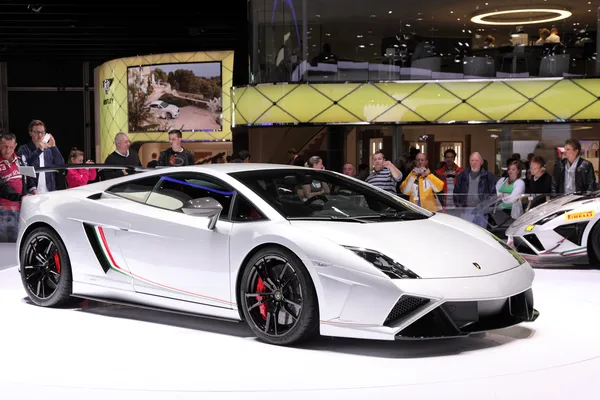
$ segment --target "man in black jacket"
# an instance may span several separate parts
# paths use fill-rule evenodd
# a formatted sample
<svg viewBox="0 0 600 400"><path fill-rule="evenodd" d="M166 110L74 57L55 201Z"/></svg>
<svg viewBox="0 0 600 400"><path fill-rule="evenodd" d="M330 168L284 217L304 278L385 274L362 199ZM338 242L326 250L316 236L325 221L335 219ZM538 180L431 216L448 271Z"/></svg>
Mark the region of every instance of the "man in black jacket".
<svg viewBox="0 0 600 400"><path fill-rule="evenodd" d="M123 166L142 167L139 157L136 151L130 148L131 142L128 135L123 132L118 132L115 137L115 151L108 155L104 163L106 165ZM104 180L111 179L128 175L127 170L123 169L124 170L106 170L102 171L102 176Z"/></svg>
<svg viewBox="0 0 600 400"><path fill-rule="evenodd" d="M580 157L581 145L578 140L570 139L565 142L565 158L558 161L555 166L553 173L552 194L568 194L576 192L582 192L595 191L597 188L595 173L592 163Z"/></svg>
<svg viewBox="0 0 600 400"><path fill-rule="evenodd" d="M181 166L194 165L195 161L193 153L190 151L185 149L181 146L182 136L182 131L175 129L169 131L168 135L170 147L160 153L158 161L158 166Z"/></svg>
<svg viewBox="0 0 600 400"><path fill-rule="evenodd" d="M466 169L457 176L453 194L453 199L454 203L457 208L464 208L462 214L462 218L474 223L484 228L487 228L488 214L476 212L478 206L484 201L496 195L496 191L495 187L496 181L494 175L483 167L484 162L480 153L476 152L470 155L469 162L470 167Z"/></svg>

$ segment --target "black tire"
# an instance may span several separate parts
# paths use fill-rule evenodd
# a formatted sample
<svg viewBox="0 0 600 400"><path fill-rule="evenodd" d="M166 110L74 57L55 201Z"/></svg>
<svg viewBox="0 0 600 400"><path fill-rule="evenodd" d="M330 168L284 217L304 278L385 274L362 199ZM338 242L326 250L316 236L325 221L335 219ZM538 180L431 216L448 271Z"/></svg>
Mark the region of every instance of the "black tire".
<svg viewBox="0 0 600 400"><path fill-rule="evenodd" d="M600 262L600 221L595 224L595 225L590 232L588 239L587 247L589 260L589 267L597 267Z"/></svg>
<svg viewBox="0 0 600 400"><path fill-rule="evenodd" d="M312 339L318 334L319 322L318 304L316 292L311 278L306 268L298 257L288 250L276 247L269 247L259 250L246 264L241 280L239 296L244 317L254 334L261 340L270 344L279 345L289 345L296 344Z"/></svg>
<svg viewBox="0 0 600 400"><path fill-rule="evenodd" d="M55 232L47 227L39 227L29 233L23 242L20 255L20 267L22 283L29 298L34 304L45 307L56 307L71 304L75 299L71 298L72 288L72 272L69 257L63 242Z"/></svg>

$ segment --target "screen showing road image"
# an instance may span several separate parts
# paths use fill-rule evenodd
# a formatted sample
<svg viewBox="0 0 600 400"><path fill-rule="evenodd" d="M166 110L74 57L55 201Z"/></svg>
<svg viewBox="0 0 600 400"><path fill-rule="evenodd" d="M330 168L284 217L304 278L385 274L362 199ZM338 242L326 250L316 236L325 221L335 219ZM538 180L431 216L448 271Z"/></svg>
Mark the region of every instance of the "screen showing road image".
<svg viewBox="0 0 600 400"><path fill-rule="evenodd" d="M186 63L151 65L128 67L128 120L129 132L167 131L171 129L202 131L222 131L221 119L222 109L221 97L222 93L221 62L201 62L199 63Z"/></svg>

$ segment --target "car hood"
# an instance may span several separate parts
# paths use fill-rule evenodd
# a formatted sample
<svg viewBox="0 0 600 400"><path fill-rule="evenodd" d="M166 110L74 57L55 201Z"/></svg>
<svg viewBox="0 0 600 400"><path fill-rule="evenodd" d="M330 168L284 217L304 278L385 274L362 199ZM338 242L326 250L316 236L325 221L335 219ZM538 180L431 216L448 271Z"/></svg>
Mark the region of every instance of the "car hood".
<svg viewBox="0 0 600 400"><path fill-rule="evenodd" d="M580 194L568 194L560 197L536 207L529 211L513 222L507 231L507 235L519 229L526 225L532 224L543 218L556 212L564 208L568 207L568 204L582 200L590 199L591 197ZM574 203L572 208L577 207Z"/></svg>
<svg viewBox="0 0 600 400"><path fill-rule="evenodd" d="M179 107L175 105L171 104L169 104L165 109L167 110L178 111L179 109Z"/></svg>
<svg viewBox="0 0 600 400"><path fill-rule="evenodd" d="M517 267L521 263L488 232L473 224L456 217L436 213L432 218L421 220L366 223L360 223L329 221L290 221L293 226L303 229L318 240L325 238L340 245L358 247L377 251L390 257L423 278L449 278L482 276L495 274ZM480 269L474 265L479 264Z"/></svg>

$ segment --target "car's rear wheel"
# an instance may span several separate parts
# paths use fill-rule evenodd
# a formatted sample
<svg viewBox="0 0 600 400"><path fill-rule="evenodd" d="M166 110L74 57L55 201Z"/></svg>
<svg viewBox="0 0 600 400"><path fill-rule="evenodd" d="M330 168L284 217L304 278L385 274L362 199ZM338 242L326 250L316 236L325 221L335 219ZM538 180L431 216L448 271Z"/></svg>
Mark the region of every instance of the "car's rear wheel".
<svg viewBox="0 0 600 400"><path fill-rule="evenodd" d="M72 288L72 273L69 258L63 242L55 232L47 227L38 227L27 235L21 248L20 261L20 267L22 283L30 300L37 305L46 307L61 306L72 302L71 296Z"/></svg>
<svg viewBox="0 0 600 400"><path fill-rule="evenodd" d="M597 222L593 228L592 228L588 237L587 247L589 260L589 265L593 267L593 266L597 266L600 261L600 222Z"/></svg>
<svg viewBox="0 0 600 400"><path fill-rule="evenodd" d="M319 319L318 314L318 304L316 292L308 271L299 258L289 251L275 247L263 248L251 258L245 267L240 286L240 299L245 319L258 338L270 344L283 345L296 344L312 338L318 334Z"/></svg>

